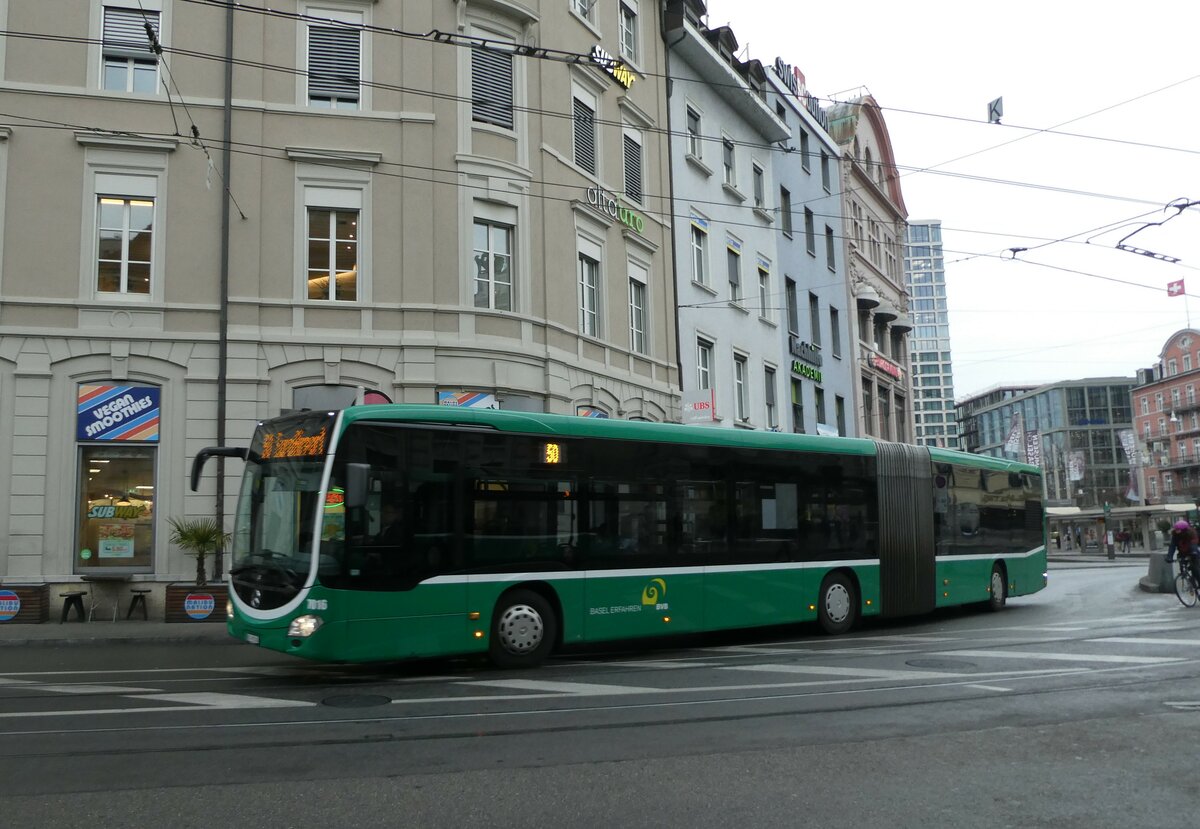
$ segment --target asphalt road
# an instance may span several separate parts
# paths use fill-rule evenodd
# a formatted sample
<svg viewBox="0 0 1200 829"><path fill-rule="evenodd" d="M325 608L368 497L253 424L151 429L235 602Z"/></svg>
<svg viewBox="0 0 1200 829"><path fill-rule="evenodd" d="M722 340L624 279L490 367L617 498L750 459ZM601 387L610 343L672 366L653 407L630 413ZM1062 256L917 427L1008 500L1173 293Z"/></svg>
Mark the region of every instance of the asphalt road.
<svg viewBox="0 0 1200 829"><path fill-rule="evenodd" d="M1200 610L1135 588L1142 564L1053 569L1047 591L1012 601L1002 614L959 610L905 623L876 624L837 640L802 627L570 653L533 672L500 671L463 660L362 667L312 665L248 647L116 646L6 649L0 671L0 803L9 826L463 826L944 826L1194 826L1196 735L1200 717Z"/></svg>

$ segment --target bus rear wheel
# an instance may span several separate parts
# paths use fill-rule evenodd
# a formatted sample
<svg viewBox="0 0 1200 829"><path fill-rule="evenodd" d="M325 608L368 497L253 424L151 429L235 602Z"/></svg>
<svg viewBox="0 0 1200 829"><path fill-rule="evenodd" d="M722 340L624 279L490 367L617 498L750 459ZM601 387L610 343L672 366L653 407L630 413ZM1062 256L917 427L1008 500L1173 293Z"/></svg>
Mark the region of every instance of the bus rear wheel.
<svg viewBox="0 0 1200 829"><path fill-rule="evenodd" d="M818 602L818 623L824 632L831 635L839 635L850 631L857 621L859 612L859 602L856 588L851 579L844 573L829 573L822 582Z"/></svg>
<svg viewBox="0 0 1200 829"><path fill-rule="evenodd" d="M547 600L532 590L517 589L504 594L497 603L493 616L489 646L489 657L496 666L504 668L525 668L537 666L546 659L553 648L557 635L558 621L553 609Z"/></svg>

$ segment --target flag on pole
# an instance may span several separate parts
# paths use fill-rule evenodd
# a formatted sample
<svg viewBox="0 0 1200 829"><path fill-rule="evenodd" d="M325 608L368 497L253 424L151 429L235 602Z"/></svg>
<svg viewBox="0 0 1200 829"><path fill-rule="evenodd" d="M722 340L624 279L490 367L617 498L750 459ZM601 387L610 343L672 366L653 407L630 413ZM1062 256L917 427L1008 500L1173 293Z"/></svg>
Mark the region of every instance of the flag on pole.
<svg viewBox="0 0 1200 829"><path fill-rule="evenodd" d="M1168 283L1167 288L1168 295L1172 297L1184 295L1185 291L1183 278Z"/></svg>

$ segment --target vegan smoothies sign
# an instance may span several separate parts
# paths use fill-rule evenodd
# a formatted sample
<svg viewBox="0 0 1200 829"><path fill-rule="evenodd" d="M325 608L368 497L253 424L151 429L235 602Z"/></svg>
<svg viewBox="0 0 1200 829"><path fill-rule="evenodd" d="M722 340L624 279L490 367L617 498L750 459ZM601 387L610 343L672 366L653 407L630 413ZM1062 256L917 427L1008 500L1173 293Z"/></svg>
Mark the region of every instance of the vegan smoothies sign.
<svg viewBox="0 0 1200 829"><path fill-rule="evenodd" d="M160 416L160 388L110 385L80 385L77 400L77 439L83 441L158 441Z"/></svg>

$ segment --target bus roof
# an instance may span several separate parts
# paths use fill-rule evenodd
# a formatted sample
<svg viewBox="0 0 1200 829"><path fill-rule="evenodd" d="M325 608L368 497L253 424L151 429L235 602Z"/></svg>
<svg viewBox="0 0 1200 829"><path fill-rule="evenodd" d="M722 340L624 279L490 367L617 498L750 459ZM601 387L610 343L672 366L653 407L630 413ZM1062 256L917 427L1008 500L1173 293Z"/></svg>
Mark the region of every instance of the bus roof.
<svg viewBox="0 0 1200 829"><path fill-rule="evenodd" d="M491 428L499 431L562 437L621 439L710 446L719 446L867 456L877 455L877 442L873 439L787 433L745 429L710 428L702 426L502 410L481 409L437 405L384 404L349 407L343 410L343 427L359 422L411 422ZM996 470L1040 474L1038 467L993 457L929 447L933 462L955 463Z"/></svg>

